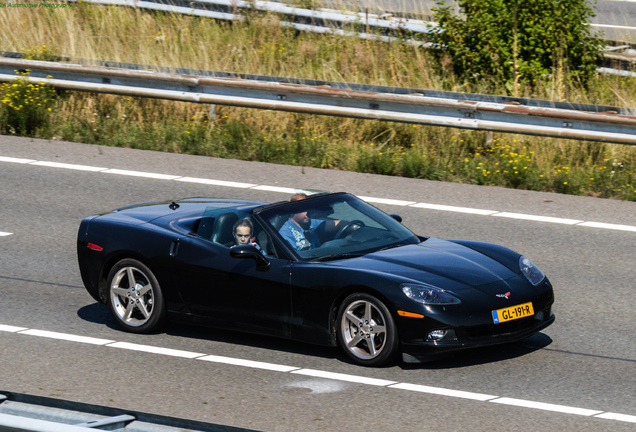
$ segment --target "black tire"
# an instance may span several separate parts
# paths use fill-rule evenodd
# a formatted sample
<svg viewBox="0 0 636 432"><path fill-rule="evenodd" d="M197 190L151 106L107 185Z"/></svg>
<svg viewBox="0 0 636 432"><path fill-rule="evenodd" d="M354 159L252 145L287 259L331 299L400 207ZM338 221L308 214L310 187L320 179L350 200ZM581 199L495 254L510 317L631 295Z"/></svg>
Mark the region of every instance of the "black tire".
<svg viewBox="0 0 636 432"><path fill-rule="evenodd" d="M363 293L356 293L347 297L340 306L337 316L337 336L339 345L352 360L358 364L366 366L381 366L393 361L397 352L399 344L397 329L394 321L387 307L380 301L371 295Z"/></svg>
<svg viewBox="0 0 636 432"><path fill-rule="evenodd" d="M110 270L107 281L107 304L117 323L124 330L135 333L150 333L159 330L165 322L165 310L164 301L160 286L152 271L145 264L133 259L122 259Z"/></svg>

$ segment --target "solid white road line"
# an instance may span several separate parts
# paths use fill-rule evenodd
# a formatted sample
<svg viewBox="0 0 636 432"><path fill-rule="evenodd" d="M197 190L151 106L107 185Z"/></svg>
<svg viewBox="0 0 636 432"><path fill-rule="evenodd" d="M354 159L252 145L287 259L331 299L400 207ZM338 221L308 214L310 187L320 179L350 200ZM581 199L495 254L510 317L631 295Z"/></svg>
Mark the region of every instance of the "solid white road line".
<svg viewBox="0 0 636 432"><path fill-rule="evenodd" d="M263 362L257 361L246 360L228 357L212 355L205 355L196 359L210 362L240 366L274 371L283 372L290 372L299 369L298 367L294 367Z"/></svg>
<svg viewBox="0 0 636 432"><path fill-rule="evenodd" d="M49 331L32 329L21 331L19 333L28 335L48 338L68 341L84 343L98 345L104 345L114 343L114 341L110 340L96 338L76 335L70 334L53 332Z"/></svg>
<svg viewBox="0 0 636 432"><path fill-rule="evenodd" d="M74 164L60 163L56 162L36 161L38 162L32 162L31 165L42 166L57 168L70 169L75 170L96 172L109 170L106 168L90 166Z"/></svg>
<svg viewBox="0 0 636 432"><path fill-rule="evenodd" d="M187 177L183 177L175 179L177 181L193 183L212 185L218 186L238 188L251 188L256 186L255 184L243 183L226 181L207 179Z"/></svg>
<svg viewBox="0 0 636 432"><path fill-rule="evenodd" d="M421 203L411 205L411 207L427 209L463 213L479 215L493 215L499 212L492 210L487 210L470 208L453 206L433 204Z"/></svg>
<svg viewBox="0 0 636 432"><path fill-rule="evenodd" d="M168 175L164 174L146 172L125 170L117 169L109 169L100 172L111 174L148 178L164 180L174 180L180 178L181 176Z"/></svg>
<svg viewBox="0 0 636 432"><path fill-rule="evenodd" d="M16 158L10 157L6 157L0 156L0 162L18 163L23 164L28 164L34 162L35 162L35 160L29 159Z"/></svg>
<svg viewBox="0 0 636 432"><path fill-rule="evenodd" d="M539 409L541 410L571 414L586 416L594 416L603 413L602 411L578 408L567 406L543 403L539 402L503 397L491 400L489 402L514 406L521 407Z"/></svg>
<svg viewBox="0 0 636 432"><path fill-rule="evenodd" d="M6 232L0 232L0 237L4 236L8 236L13 234L12 233Z"/></svg>
<svg viewBox="0 0 636 432"><path fill-rule="evenodd" d="M578 225L580 226L597 228L606 229L636 232L636 226L622 225L604 223L590 222L585 222Z"/></svg>
<svg viewBox="0 0 636 432"><path fill-rule="evenodd" d="M636 226L596 222L554 217L543 216L493 210L425 203L417 203L413 201L399 200L373 197L359 196L365 201L372 203L401 206L408 206L423 209L461 213L477 215L509 218L539 222L562 224L575 226L632 232L636 232ZM262 185L210 179L186 177L146 172L104 168L72 164L0 156L0 162L17 163L41 166L123 175L156 179L165 180L170 180L211 185L224 187L241 188L283 193L290 195L303 190L278 186ZM0 232L0 236L12 234Z"/></svg>
<svg viewBox="0 0 636 432"><path fill-rule="evenodd" d="M583 221L579 220L549 217L532 215L516 213L505 212L493 213L492 216L499 217L503 217L517 219L544 222L573 225L582 223Z"/></svg>
<svg viewBox="0 0 636 432"><path fill-rule="evenodd" d="M381 204L401 206L410 206L416 203L413 201L409 201L389 199L371 197L361 196L357 197L367 202Z"/></svg>
<svg viewBox="0 0 636 432"><path fill-rule="evenodd" d="M113 342L106 345L109 347L117 348L150 353L164 355L168 356L185 358L192 359L199 357L205 356L205 354L173 349L144 345L130 343L124 342Z"/></svg>
<svg viewBox="0 0 636 432"><path fill-rule="evenodd" d="M489 395L477 393L454 390L436 387L403 383L392 385L390 387L391 388L426 393L468 399L482 401L489 401L498 398L498 396Z"/></svg>
<svg viewBox="0 0 636 432"><path fill-rule="evenodd" d="M208 362L261 369L325 379L417 392L442 396L459 398L541 410L596 418L621 422L636 423L636 416L539 402L450 389L415 384L403 383L381 379L310 369L304 369L283 365L199 353L125 342L119 342L103 339L20 327L0 324L0 332L8 332L90 344L175 357L198 360L203 360Z"/></svg>
<svg viewBox="0 0 636 432"><path fill-rule="evenodd" d="M0 325L0 331L9 332L18 332L23 331L28 329L26 328L13 326L5 325Z"/></svg>
<svg viewBox="0 0 636 432"><path fill-rule="evenodd" d="M389 386L395 384L397 382L385 380L352 375L347 374L335 373L310 369L301 369L290 372L290 373L308 376L349 382L369 385L378 386Z"/></svg>
<svg viewBox="0 0 636 432"><path fill-rule="evenodd" d="M598 414L593 417L611 420L624 421L622 422L636 423L636 416L625 415L623 414L613 413L605 412L607 413Z"/></svg>
<svg viewBox="0 0 636 432"><path fill-rule="evenodd" d="M298 190L298 189L289 188L285 187L271 186L263 185L256 185L258 186L253 186L252 189L266 191L283 193L288 194L293 194L299 191Z"/></svg>

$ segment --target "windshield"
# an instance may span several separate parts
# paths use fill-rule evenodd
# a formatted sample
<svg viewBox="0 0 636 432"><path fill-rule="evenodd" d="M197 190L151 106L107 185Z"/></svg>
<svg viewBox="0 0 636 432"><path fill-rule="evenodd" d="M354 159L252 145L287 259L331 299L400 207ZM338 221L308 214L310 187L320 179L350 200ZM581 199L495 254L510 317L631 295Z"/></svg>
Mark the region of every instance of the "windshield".
<svg viewBox="0 0 636 432"><path fill-rule="evenodd" d="M350 194L334 194L304 199L260 211L259 215L302 260L323 260L353 257L383 249L408 244L415 244L420 242L418 237L390 216Z"/></svg>

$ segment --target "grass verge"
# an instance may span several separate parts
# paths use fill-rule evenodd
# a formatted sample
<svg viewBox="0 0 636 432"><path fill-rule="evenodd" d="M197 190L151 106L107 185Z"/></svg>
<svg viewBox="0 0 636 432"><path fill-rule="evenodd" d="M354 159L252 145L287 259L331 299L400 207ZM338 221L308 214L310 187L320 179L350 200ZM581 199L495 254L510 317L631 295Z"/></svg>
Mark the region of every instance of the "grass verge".
<svg viewBox="0 0 636 432"><path fill-rule="evenodd" d="M372 121L217 106L213 113L208 106L186 103L30 88L19 81L3 86L0 92L0 132L79 142L372 173L622 199L636 201L636 149L628 146L501 134ZM24 52L36 59L50 59L55 55L256 74L407 87L485 93L485 86L463 84L443 65L437 65L424 50L401 44L399 38L393 43L378 43L338 36L306 34L279 27L276 17L248 14L244 23L225 23L194 17L116 7L104 7L80 3L64 9L0 9L0 48ZM636 79L597 75L587 90L571 82L566 84L557 70L531 89L521 89L525 97L636 108ZM32 114L15 109L26 101L33 104Z"/></svg>

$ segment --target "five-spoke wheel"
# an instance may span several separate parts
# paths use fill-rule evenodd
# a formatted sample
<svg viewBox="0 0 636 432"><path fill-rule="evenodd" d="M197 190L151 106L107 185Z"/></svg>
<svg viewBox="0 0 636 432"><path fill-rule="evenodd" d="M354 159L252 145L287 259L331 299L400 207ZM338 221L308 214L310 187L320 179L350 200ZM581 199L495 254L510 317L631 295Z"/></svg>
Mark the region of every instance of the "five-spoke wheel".
<svg viewBox="0 0 636 432"><path fill-rule="evenodd" d="M351 295L344 300L338 311L337 334L339 343L347 355L359 364L369 366L377 366L387 363L393 359L398 347L398 338L395 323L389 311L383 303L371 295L359 293Z"/></svg>
<svg viewBox="0 0 636 432"><path fill-rule="evenodd" d="M120 326L126 330L137 333L147 333L158 329L163 322L165 315L163 298L159 283L150 269L142 263L133 259L125 259L118 262L111 270L108 277L108 293L107 300L109 308Z"/></svg>

